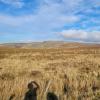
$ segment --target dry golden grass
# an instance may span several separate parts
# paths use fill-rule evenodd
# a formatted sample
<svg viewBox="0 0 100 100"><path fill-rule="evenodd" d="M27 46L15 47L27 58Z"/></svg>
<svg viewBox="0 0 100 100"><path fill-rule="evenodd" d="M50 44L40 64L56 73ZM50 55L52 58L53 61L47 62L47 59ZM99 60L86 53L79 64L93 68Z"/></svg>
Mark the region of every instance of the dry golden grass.
<svg viewBox="0 0 100 100"><path fill-rule="evenodd" d="M48 91L54 92L59 98L59 100L100 100L100 49L98 48L90 48L66 49L62 48L56 49L17 49L11 48L13 49L7 48L1 48L0 51L0 100L9 100L10 95L15 95L14 99L12 100L23 100L25 93L27 90L27 85L30 81L35 80L40 86L40 88L38 92L38 100L46 100L46 93L43 97L43 93L46 87L47 83L47 82L51 80L51 83L49 88ZM67 86L67 92L66 94L64 90L66 84Z"/></svg>

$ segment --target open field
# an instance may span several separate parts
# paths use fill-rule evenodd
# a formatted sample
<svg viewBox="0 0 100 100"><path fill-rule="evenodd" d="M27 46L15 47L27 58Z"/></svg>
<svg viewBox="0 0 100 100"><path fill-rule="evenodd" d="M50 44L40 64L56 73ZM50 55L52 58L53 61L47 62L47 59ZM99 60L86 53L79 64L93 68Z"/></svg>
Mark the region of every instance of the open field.
<svg viewBox="0 0 100 100"><path fill-rule="evenodd" d="M100 100L100 48L95 47L87 48L80 48L72 49L64 48L52 49L54 48L48 49L42 49L44 48L38 49L25 49L7 48L2 47L1 49L0 47L0 100L9 100L10 95L15 95L14 99L12 100L23 100L25 94L28 89L27 90L27 85L30 81L34 80L39 84L40 88L38 92L38 100L46 100L46 94L44 94L46 87L48 81L51 81L48 91L53 92L58 96L59 100ZM67 86L67 92L65 93L64 89L65 83Z"/></svg>

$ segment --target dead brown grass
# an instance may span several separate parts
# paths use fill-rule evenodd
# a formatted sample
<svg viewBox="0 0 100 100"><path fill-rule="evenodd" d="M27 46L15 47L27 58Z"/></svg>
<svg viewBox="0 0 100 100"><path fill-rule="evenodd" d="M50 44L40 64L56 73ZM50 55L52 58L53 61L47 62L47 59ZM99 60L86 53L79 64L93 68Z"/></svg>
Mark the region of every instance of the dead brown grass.
<svg viewBox="0 0 100 100"><path fill-rule="evenodd" d="M44 91L46 87L47 82L50 80L52 81L48 90L48 91L55 92L55 93L59 98L59 100L100 100L100 49L98 48L90 48L66 49L62 48L56 49L23 49L5 48L1 48L0 51L0 100L8 100L11 95L15 95L14 100L23 100L25 93L27 90L27 85L30 81L34 80L37 81L40 86L40 88L38 92L38 100L46 100L46 94L42 96ZM67 92L65 92L65 89L67 89Z"/></svg>

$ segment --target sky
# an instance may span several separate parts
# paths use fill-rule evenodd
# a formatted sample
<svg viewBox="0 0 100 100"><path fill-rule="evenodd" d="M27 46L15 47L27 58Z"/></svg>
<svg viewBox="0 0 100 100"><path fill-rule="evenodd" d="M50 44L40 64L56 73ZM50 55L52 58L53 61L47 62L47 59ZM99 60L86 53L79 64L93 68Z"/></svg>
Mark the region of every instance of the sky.
<svg viewBox="0 0 100 100"><path fill-rule="evenodd" d="M13 42L23 42L42 41L69 41L88 42L94 42L99 43L100 41L100 0L0 0L0 43Z"/></svg>

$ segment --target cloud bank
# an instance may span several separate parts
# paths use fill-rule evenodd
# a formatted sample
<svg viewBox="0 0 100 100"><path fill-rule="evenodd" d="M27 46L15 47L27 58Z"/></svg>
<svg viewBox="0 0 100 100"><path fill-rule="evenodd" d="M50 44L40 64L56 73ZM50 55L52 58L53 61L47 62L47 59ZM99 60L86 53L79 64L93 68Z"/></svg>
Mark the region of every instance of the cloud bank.
<svg viewBox="0 0 100 100"><path fill-rule="evenodd" d="M64 37L64 38L74 40L78 40L83 41L86 42L84 41L95 42L100 42L100 31L94 31L90 32L83 30L65 30L59 33L60 34Z"/></svg>

